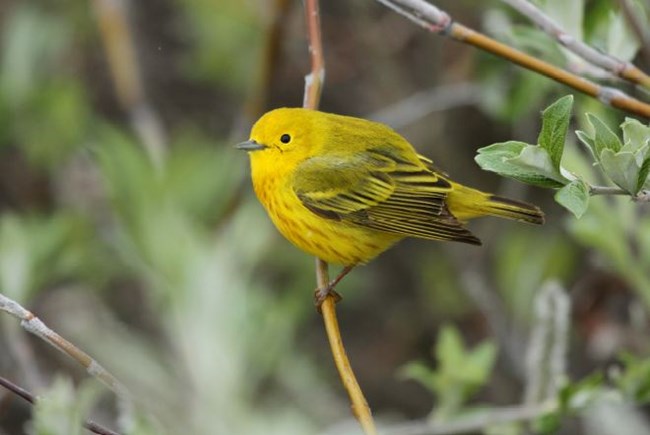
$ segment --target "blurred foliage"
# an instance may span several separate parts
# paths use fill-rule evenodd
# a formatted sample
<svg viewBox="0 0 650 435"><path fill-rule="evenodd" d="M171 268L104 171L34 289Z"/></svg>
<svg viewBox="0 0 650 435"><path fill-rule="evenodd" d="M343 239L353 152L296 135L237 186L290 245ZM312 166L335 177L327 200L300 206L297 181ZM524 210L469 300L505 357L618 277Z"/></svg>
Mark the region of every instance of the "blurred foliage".
<svg viewBox="0 0 650 435"><path fill-rule="evenodd" d="M247 180L246 159L229 145L242 139L240 120L250 97L268 108L293 104L302 90L307 56L301 2L290 3L273 33L272 25L282 1L186 0L163 2L126 2L145 90L165 127L169 149L163 166L150 162L134 118L115 98L94 2L6 1L0 5L0 292L20 302L95 357L128 386L136 399L136 415L124 415L63 358L18 334L13 319L2 317L0 336L0 375L19 380L43 398L31 415L18 405L0 409L0 433L81 434L80 421L93 417L131 434L227 433L288 435L314 433L351 417L328 352L321 323L312 306L313 261L280 238L253 197ZM486 244L475 258L463 247L405 242L341 283L345 301L339 307L344 337L354 366L376 415L433 416L438 420L496 412L501 405L521 402L523 354L508 355L503 338L489 329L491 313L477 303L460 271L478 269L486 287L505 307L503 320L524 338L530 330L535 296L544 281L556 278L568 287L577 309L572 318L571 376L558 398L559 409L533 423L548 433L578 433L567 415L594 422L602 406L648 402L647 309L650 299L650 219L644 205L624 198L589 198L589 187L609 183L633 196L648 188L648 127L585 97L558 97L567 92L551 81L471 49L425 33L377 3L321 2L327 77L323 107L357 115L425 90L465 82L481 88L477 106L432 109L399 130L465 184L542 204L549 221L543 229L483 221L474 224ZM440 1L461 22L472 23L511 45L587 75L603 76L510 10L500 4ZM644 62L620 12L609 0L574 1L547 0L536 2L571 33L622 58ZM544 190L519 190L470 164L477 146L483 168L540 186L561 189L555 199L581 219L553 206ZM604 359L591 351L609 338L615 353L623 351L620 370L598 375ZM485 433L523 434L524 423L485 427ZM43 389L19 349L26 349L50 385ZM271 34L279 38L276 56L264 67ZM416 361L429 356L433 339L436 365ZM402 373L420 382L424 389L395 375L406 365ZM636 14L647 20L647 8L636 2ZM265 82L264 96L251 95ZM575 146L574 130L585 149Z"/></svg>
<svg viewBox="0 0 650 435"><path fill-rule="evenodd" d="M434 371L422 362L411 362L401 370L403 377L416 380L436 395L437 399L436 407L432 413L432 419L440 421L448 419L461 410L466 402L476 391L487 383L496 357L496 346L490 342L485 342L478 345L473 349L466 349L461 336L457 329L449 326L443 326L440 330L434 353L438 363L438 367Z"/></svg>
<svg viewBox="0 0 650 435"><path fill-rule="evenodd" d="M264 2L229 0L221 0L217 8L212 0L181 0L179 2L192 25L188 30L188 36L192 39L187 61L184 70L189 78L212 81L230 86L236 89L245 89L257 77L255 70L257 67L254 47L259 50L262 42L263 16L259 13L260 9L268 8L272 2Z"/></svg>
<svg viewBox="0 0 650 435"><path fill-rule="evenodd" d="M70 379L56 378L48 389L40 397L35 406L32 433L36 435L80 435L86 431L82 426L99 393L99 386L91 381L87 381L78 388L74 388Z"/></svg>

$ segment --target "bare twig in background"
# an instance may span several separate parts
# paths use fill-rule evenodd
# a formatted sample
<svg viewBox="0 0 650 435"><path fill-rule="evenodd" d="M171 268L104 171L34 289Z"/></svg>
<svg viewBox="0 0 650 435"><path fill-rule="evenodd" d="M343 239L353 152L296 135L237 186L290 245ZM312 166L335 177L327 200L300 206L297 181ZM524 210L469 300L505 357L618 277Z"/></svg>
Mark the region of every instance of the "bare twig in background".
<svg viewBox="0 0 650 435"><path fill-rule="evenodd" d="M402 128L434 112L446 110L456 107L477 104L480 100L480 86L470 83L459 83L439 86L426 90L418 92L400 101L379 110L365 117L380 122L385 123L396 129Z"/></svg>
<svg viewBox="0 0 650 435"><path fill-rule="evenodd" d="M305 85L303 107L316 110L318 108L324 82L325 75L324 56L322 42L320 23L320 17L318 0L306 0L305 5L306 21L309 40L309 50L311 61L311 71L305 78Z"/></svg>
<svg viewBox="0 0 650 435"><path fill-rule="evenodd" d="M535 315L535 320L526 357L527 369L527 379L524 403L533 404L553 399L557 394L566 376L566 365L570 307L570 301L564 289L556 281L551 281L543 285L534 301Z"/></svg>
<svg viewBox="0 0 650 435"><path fill-rule="evenodd" d="M100 30L119 103L128 114L132 125L153 163L159 168L163 166L167 147L167 140L163 125L156 112L146 99L145 93L136 59L136 50L124 0L94 0L94 5Z"/></svg>
<svg viewBox="0 0 650 435"><path fill-rule="evenodd" d="M323 318L334 360L343 384L350 398L353 412L366 434L371 435L376 434L375 424L369 407L352 369L343 344L336 314L336 301L332 295L328 295L322 303L321 308ZM320 23L319 5L318 0L305 0L305 10L309 39L309 49L311 60L311 72L305 78L304 107L314 110L318 108L324 80L325 72ZM328 264L320 259L316 258L316 275L318 288L325 288L329 283Z"/></svg>
<svg viewBox="0 0 650 435"><path fill-rule="evenodd" d="M625 18L630 24L640 44L640 49L646 63L650 63L650 33L646 27L640 21L638 15L634 12L629 0L617 0L621 10L624 14Z"/></svg>
<svg viewBox="0 0 650 435"><path fill-rule="evenodd" d="M1 294L0 295L0 310L5 312L20 320L20 324L24 329L40 338L58 350L62 352L84 367L89 374L99 380L116 394L121 410L122 426L127 427L131 425L129 420L131 419L133 405L129 393L125 386L121 383L109 372L94 359L89 355L65 339L45 325L42 321L31 312L27 310L15 301Z"/></svg>
<svg viewBox="0 0 650 435"><path fill-rule="evenodd" d="M595 98L603 103L646 118L650 118L650 104L643 102L628 95L618 89L599 85L593 82L552 65L497 41L452 20L448 14L423 0L376 0L394 10L420 26L432 32L449 36L458 41L469 44L504 58L523 67L548 77Z"/></svg>
<svg viewBox="0 0 650 435"><path fill-rule="evenodd" d="M394 426L390 428L386 428L382 433L386 435L437 435L470 434L481 432L492 426L503 424L529 421L534 420L557 410L557 405L553 403L529 405L496 408L477 415L458 418L444 423L431 423L430 421L412 422Z"/></svg>
<svg viewBox="0 0 650 435"><path fill-rule="evenodd" d="M33 394L10 381L0 376L0 385L17 396L23 399L32 405L36 404L37 398ZM90 420L86 420L83 426L90 431L99 435L119 435L118 433L108 429Z"/></svg>
<svg viewBox="0 0 650 435"><path fill-rule="evenodd" d="M500 346L504 351L511 369L522 379L525 374L525 368L521 358L524 342L517 328L513 328L502 302L490 287L477 267L469 265L480 263L477 258L468 263L455 255L454 260L463 291L476 305L485 318L492 332L497 339Z"/></svg>
<svg viewBox="0 0 650 435"><path fill-rule="evenodd" d="M650 89L650 76L629 62L624 61L617 59L611 55L602 52L586 44L574 36L567 33L557 22L547 15L534 4L527 0L502 0L535 23L545 32L552 37L561 45L588 62L605 70L616 76ZM620 0L621 3L626 0Z"/></svg>

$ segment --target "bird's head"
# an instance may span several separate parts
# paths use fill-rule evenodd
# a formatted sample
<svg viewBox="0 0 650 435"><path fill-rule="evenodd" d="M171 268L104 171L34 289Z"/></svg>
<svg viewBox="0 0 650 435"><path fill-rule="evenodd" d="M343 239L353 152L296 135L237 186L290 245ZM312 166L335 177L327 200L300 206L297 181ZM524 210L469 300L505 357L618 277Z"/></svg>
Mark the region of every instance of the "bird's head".
<svg viewBox="0 0 650 435"><path fill-rule="evenodd" d="M315 116L318 112L300 108L279 108L266 113L255 123L251 131L249 140L236 145L237 149L248 150L253 167L260 165L269 166L290 166L298 163L314 155L318 140L314 130Z"/></svg>

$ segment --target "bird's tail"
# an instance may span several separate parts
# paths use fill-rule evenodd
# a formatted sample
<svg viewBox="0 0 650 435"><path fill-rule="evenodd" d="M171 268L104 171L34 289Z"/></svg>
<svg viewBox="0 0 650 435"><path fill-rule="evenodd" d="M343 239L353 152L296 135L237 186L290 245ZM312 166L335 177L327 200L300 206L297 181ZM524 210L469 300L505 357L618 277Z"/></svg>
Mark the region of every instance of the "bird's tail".
<svg viewBox="0 0 650 435"><path fill-rule="evenodd" d="M487 215L501 217L536 224L544 224L544 213L536 206L525 202L514 200L483 192L463 186L455 184L447 199L447 203L452 214L460 220L465 221L473 218Z"/></svg>

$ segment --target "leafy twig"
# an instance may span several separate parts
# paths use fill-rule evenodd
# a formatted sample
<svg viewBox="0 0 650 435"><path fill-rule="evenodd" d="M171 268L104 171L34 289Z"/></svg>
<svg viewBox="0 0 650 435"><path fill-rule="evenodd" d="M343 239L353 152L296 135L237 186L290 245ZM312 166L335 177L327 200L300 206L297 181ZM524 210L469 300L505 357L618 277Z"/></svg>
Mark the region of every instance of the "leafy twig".
<svg viewBox="0 0 650 435"><path fill-rule="evenodd" d="M89 374L97 379L115 393L118 399L118 402L128 416L132 415L132 405L130 395L126 387L92 357L55 332L31 312L27 310L17 302L1 294L0 295L0 310L5 312L20 320L21 326L27 331L37 336L58 350L62 352L83 366Z"/></svg>
<svg viewBox="0 0 650 435"><path fill-rule="evenodd" d="M596 98L603 103L643 117L650 118L650 104L638 100L615 88L600 85L550 64L497 41L452 20L448 14L423 0L376 0L401 14L420 26L432 32L449 36L458 41L469 44L504 58L512 62L564 84L592 97Z"/></svg>
<svg viewBox="0 0 650 435"><path fill-rule="evenodd" d="M567 33L557 22L547 15L533 3L527 0L502 0L535 23L545 32L552 37L561 45L588 62L628 81L650 88L650 76L629 62L622 61L606 53L600 51L588 45L574 36Z"/></svg>
<svg viewBox="0 0 650 435"><path fill-rule="evenodd" d="M24 400L33 405L36 404L37 398L33 394L10 381L0 376L0 385ZM119 435L118 433L108 429L90 420L86 420L83 425L87 429L92 432L99 435Z"/></svg>
<svg viewBox="0 0 650 435"><path fill-rule="evenodd" d="M367 435L376 435L376 429L369 407L352 369L343 345L335 309L336 301L332 295L328 295L320 306L334 360L343 384L351 400L353 412ZM317 109L319 104L325 72L320 24L319 7L318 0L305 0L305 9L309 38L309 50L311 58L311 72L305 77L304 108ZM320 259L316 258L316 274L318 288L325 288L329 283L328 264Z"/></svg>

